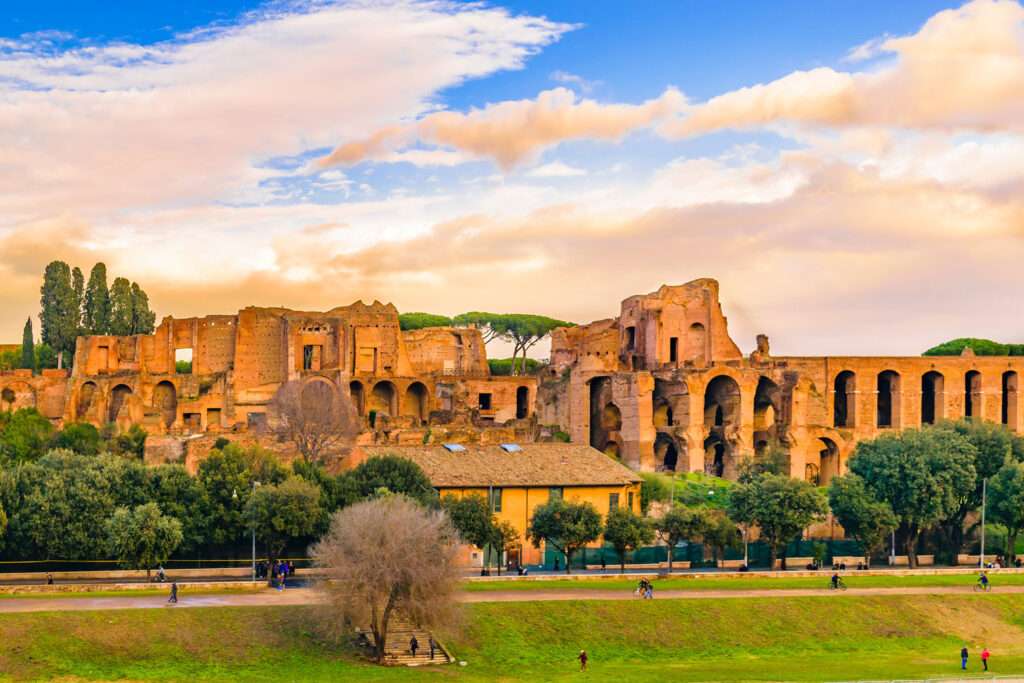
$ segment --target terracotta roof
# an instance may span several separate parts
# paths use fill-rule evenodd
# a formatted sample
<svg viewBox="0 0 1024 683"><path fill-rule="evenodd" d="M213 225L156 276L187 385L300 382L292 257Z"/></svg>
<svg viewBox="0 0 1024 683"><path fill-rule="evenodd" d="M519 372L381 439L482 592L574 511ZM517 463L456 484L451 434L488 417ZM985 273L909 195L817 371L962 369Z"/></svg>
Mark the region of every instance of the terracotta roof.
<svg viewBox="0 0 1024 683"><path fill-rule="evenodd" d="M561 443L522 443L518 452L507 452L498 445L465 445L463 451L449 452L443 445L405 446L369 446L362 448L367 456L394 455L410 459L422 468L436 488L448 488L498 486L503 487L528 486L538 487L559 486L620 486L641 481L637 474L606 455L586 445Z"/></svg>

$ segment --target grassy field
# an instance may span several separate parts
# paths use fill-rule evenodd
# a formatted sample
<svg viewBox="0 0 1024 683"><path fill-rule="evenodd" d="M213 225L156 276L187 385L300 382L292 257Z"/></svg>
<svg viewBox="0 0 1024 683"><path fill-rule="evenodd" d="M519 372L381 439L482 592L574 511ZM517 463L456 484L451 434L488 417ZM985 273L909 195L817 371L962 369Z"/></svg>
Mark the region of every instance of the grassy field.
<svg viewBox="0 0 1024 683"><path fill-rule="evenodd" d="M802 589L827 589L832 572L823 571L816 577L786 577L776 578L751 575L740 577L705 577L684 576L653 580L656 591L663 590L724 591ZM587 591L602 590L620 590L627 594L637 586L637 578L630 578L613 577L596 579L563 579L492 581L477 581L467 582L465 590L471 592L510 591L579 591L584 598ZM948 586L972 587L976 581L976 574L954 574L900 576L876 575L866 576L848 572L842 578L849 588L941 587ZM1024 585L1024 574L1002 574L988 572L996 592L1000 586Z"/></svg>
<svg viewBox="0 0 1024 683"><path fill-rule="evenodd" d="M15 614L0 616L0 680L265 681L539 681L582 680L574 658L581 647L591 654L591 668L584 679L602 681L815 681L932 676L958 673L957 651L965 642L975 654L985 645L993 651L992 669L997 673L1024 673L1024 596L991 594L956 596L836 596L687 601L582 601L550 603L491 603L468 606L463 630L446 641L466 666L434 670L384 669L365 664L349 652L316 638L309 625L315 609L295 607L167 609Z"/></svg>

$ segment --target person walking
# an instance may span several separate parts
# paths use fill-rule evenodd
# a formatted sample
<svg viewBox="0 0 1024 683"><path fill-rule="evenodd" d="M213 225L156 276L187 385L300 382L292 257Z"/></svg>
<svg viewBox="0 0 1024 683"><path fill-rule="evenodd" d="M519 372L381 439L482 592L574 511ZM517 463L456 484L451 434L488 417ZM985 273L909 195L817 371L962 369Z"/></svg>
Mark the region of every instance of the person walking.
<svg viewBox="0 0 1024 683"><path fill-rule="evenodd" d="M178 587L176 581L172 582L168 603L173 604L177 604L178 600Z"/></svg>
<svg viewBox="0 0 1024 683"><path fill-rule="evenodd" d="M581 650L577 658L580 662L580 671L585 671L587 666L588 656L585 650Z"/></svg>
<svg viewBox="0 0 1024 683"><path fill-rule="evenodd" d="M983 650L981 654L981 659L983 666L983 670L987 672L988 670L988 660L990 656L990 653L986 646Z"/></svg>
<svg viewBox="0 0 1024 683"><path fill-rule="evenodd" d="M968 655L968 650L965 644L962 648L960 652L961 660L961 669L965 671L967 667Z"/></svg>
<svg viewBox="0 0 1024 683"><path fill-rule="evenodd" d="M419 645L418 641L415 635L413 635L410 640L409 646L411 654L415 659Z"/></svg>
<svg viewBox="0 0 1024 683"><path fill-rule="evenodd" d="M428 642L429 644L430 656L430 660L433 661L435 657L435 653L437 646L435 641L431 635Z"/></svg>

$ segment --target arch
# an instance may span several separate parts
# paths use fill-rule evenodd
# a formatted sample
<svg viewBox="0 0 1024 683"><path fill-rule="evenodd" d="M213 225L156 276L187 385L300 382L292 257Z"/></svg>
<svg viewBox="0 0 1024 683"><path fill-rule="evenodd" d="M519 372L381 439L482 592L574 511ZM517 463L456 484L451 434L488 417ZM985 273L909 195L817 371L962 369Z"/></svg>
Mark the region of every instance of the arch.
<svg viewBox="0 0 1024 683"><path fill-rule="evenodd" d="M729 375L718 375L711 380L706 387L704 399L705 423L706 428L735 426L740 423L740 388L738 382Z"/></svg>
<svg viewBox="0 0 1024 683"><path fill-rule="evenodd" d="M383 413L390 416L396 414L395 405L397 393L394 384L389 381L381 381L374 384L371 394L369 406L371 410L375 410L378 414Z"/></svg>
<svg viewBox="0 0 1024 683"><path fill-rule="evenodd" d="M609 440L603 450L605 454L617 460L621 458L621 448L618 442L614 440Z"/></svg>
<svg viewBox="0 0 1024 683"><path fill-rule="evenodd" d="M679 450L674 440L665 434L659 433L656 438L654 448L656 467L659 470L676 472L679 464Z"/></svg>
<svg viewBox="0 0 1024 683"><path fill-rule="evenodd" d="M671 407L666 399L662 398L654 399L653 416L653 424L655 428L668 427L673 425L673 419Z"/></svg>
<svg viewBox="0 0 1024 683"><path fill-rule="evenodd" d="M778 385L768 377L760 376L754 398L754 429L767 431L775 433L777 424L781 421L782 416L781 403L781 391Z"/></svg>
<svg viewBox="0 0 1024 683"><path fill-rule="evenodd" d="M837 374L834 380L833 426L838 427L853 428L856 424L856 376L854 372L846 370Z"/></svg>
<svg viewBox="0 0 1024 683"><path fill-rule="evenodd" d="M350 397L357 415L361 416L364 415L365 401L365 393L364 386L361 381L354 380L349 383Z"/></svg>
<svg viewBox="0 0 1024 683"><path fill-rule="evenodd" d="M832 478L842 474L839 449L837 445L833 440L826 437L817 438L823 447L819 452L818 480L817 483L822 486L827 486Z"/></svg>
<svg viewBox="0 0 1024 683"><path fill-rule="evenodd" d="M607 376L596 376L589 381L589 393L590 445L598 450L603 451L611 437L608 430L604 428L605 421L604 410L606 405L611 404L612 394L611 378Z"/></svg>
<svg viewBox="0 0 1024 683"><path fill-rule="evenodd" d="M1014 371L1005 371L1002 376L1001 418L1002 424L1007 425L1011 430L1019 431L1020 427L1019 419L1018 396L1018 373Z"/></svg>
<svg viewBox="0 0 1024 683"><path fill-rule="evenodd" d="M423 383L416 381L409 385L406 390L404 400L404 415L413 417L420 421L425 421L428 410L428 392L426 387Z"/></svg>
<svg viewBox="0 0 1024 683"><path fill-rule="evenodd" d="M686 359L692 360L699 365L703 365L706 358L706 352L707 338L705 326L701 323L697 322L690 325L687 331L686 342Z"/></svg>
<svg viewBox="0 0 1024 683"><path fill-rule="evenodd" d="M172 427L176 420L177 416L177 392L173 383L165 380L158 383L154 389L153 398L153 406L160 411L163 424L167 428Z"/></svg>
<svg viewBox="0 0 1024 683"><path fill-rule="evenodd" d="M127 385L123 384L119 384L114 387L111 392L111 396L109 405L108 418L108 422L116 422L121 411L128 399L133 393L132 389Z"/></svg>
<svg viewBox="0 0 1024 683"><path fill-rule="evenodd" d="M969 418L982 417L983 413L982 376L979 371L972 370L965 373L964 384L964 416Z"/></svg>
<svg viewBox="0 0 1024 683"><path fill-rule="evenodd" d="M881 428L900 428L901 405L900 375L894 370L884 370L877 375L876 427Z"/></svg>
<svg viewBox="0 0 1024 683"><path fill-rule="evenodd" d="M525 386L519 386L516 391L516 419L526 419L529 415L529 387Z"/></svg>
<svg viewBox="0 0 1024 683"><path fill-rule="evenodd" d="M0 392L0 408L7 411L13 411L18 409L35 407L37 403L37 398L35 390L28 382L15 380L6 384Z"/></svg>
<svg viewBox="0 0 1024 683"><path fill-rule="evenodd" d="M705 461L705 473L717 477L726 477L727 461L730 455L727 448L727 444L717 435L712 435L706 439L704 443Z"/></svg>
<svg viewBox="0 0 1024 683"><path fill-rule="evenodd" d="M616 404L610 402L602 409L601 424L602 428L608 432L616 432L621 430L622 422L621 412Z"/></svg>
<svg viewBox="0 0 1024 683"><path fill-rule="evenodd" d="M93 405L98 391L97 385L91 381L87 381L79 388L78 400L76 404L76 417L80 419L86 416Z"/></svg>
<svg viewBox="0 0 1024 683"><path fill-rule="evenodd" d="M16 400L16 395L13 389L9 387L4 387L0 392L0 403L2 403L4 411L12 411Z"/></svg>
<svg viewBox="0 0 1024 683"><path fill-rule="evenodd" d="M944 376L936 371L930 371L921 376L921 424L934 424L944 418Z"/></svg>

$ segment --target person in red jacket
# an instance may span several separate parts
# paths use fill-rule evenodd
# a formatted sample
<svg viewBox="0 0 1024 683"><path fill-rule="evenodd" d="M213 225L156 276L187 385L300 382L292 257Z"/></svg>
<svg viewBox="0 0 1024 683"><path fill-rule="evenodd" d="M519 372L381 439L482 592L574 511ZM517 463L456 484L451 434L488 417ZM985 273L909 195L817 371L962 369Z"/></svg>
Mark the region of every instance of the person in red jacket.
<svg viewBox="0 0 1024 683"><path fill-rule="evenodd" d="M988 660L990 656L990 653L986 646L983 650L980 656L983 665L984 671L988 671Z"/></svg>

